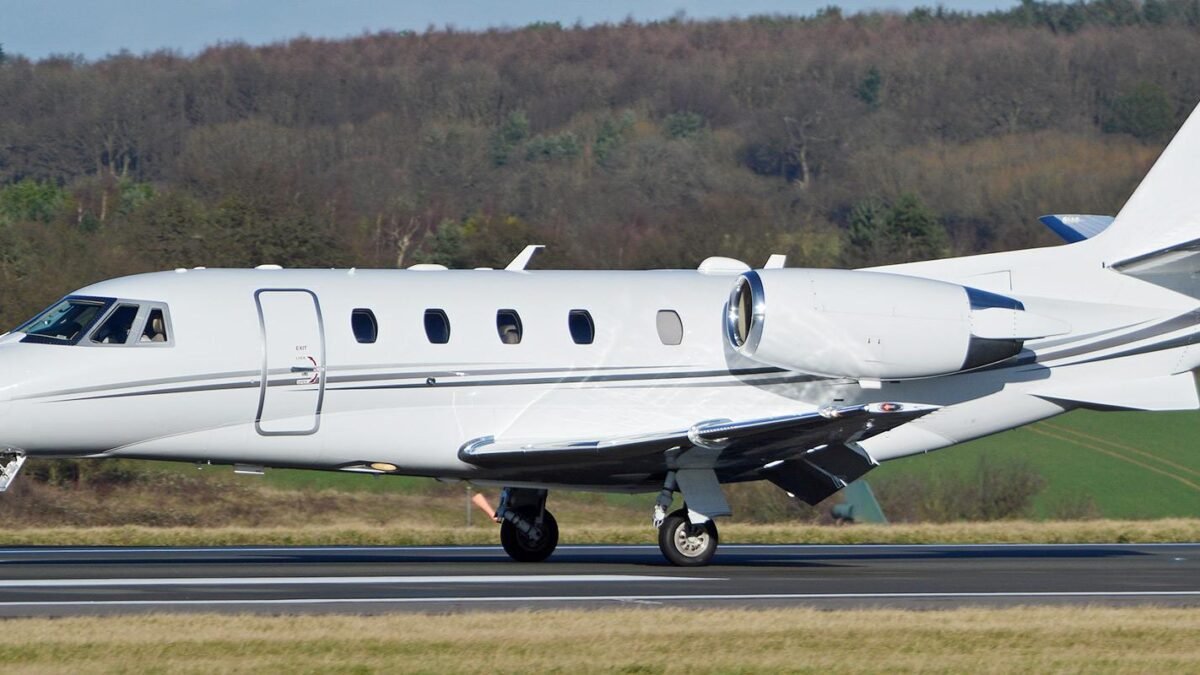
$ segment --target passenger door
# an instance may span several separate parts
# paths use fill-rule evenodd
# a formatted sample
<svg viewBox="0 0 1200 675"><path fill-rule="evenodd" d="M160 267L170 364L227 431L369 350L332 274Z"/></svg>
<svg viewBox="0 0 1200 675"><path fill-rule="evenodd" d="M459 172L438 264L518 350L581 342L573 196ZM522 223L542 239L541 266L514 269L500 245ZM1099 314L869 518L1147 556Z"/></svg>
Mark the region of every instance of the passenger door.
<svg viewBox="0 0 1200 675"><path fill-rule="evenodd" d="M261 436L314 434L319 428L324 389L325 353L322 318L318 298L313 292L303 289L262 289L255 293L262 335L263 355L258 411L256 417L256 429Z"/></svg>

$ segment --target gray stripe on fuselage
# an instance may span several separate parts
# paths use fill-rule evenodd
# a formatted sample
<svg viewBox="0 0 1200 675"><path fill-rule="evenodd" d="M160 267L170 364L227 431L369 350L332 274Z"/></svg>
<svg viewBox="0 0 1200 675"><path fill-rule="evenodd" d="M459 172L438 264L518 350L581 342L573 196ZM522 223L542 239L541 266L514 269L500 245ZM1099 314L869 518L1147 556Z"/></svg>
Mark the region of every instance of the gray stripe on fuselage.
<svg viewBox="0 0 1200 675"><path fill-rule="evenodd" d="M256 370L234 371L153 379L102 385L97 385L39 393L16 397L12 400L22 400L38 398L44 398L76 394L109 391L119 389L207 380L227 379L237 377L252 377L261 375L261 369Z"/></svg>
<svg viewBox="0 0 1200 675"><path fill-rule="evenodd" d="M697 371L682 371L659 373L637 373L618 375L561 375L553 377L531 378L511 378L500 380L480 380L441 382L430 384L426 381L433 374L443 375L443 372L394 375L387 379L414 379L422 381L387 385L367 385L355 387L325 387L330 391L406 389L445 387L521 385L593 382L665 380L752 375L786 372L776 367L750 369ZM229 383L201 385L146 391L113 393L67 399L64 401L73 401L146 396L164 394L191 393L259 387L257 382ZM272 380L268 386L283 386L295 384L293 379ZM578 372L573 370L540 369L532 372ZM381 377L377 376L362 376L361 381L374 381ZM339 376L350 382L357 381L351 376ZM507 374L498 370L495 374Z"/></svg>
<svg viewBox="0 0 1200 675"><path fill-rule="evenodd" d="M1037 362L1043 363L1090 353L1110 348L1123 346L1135 342L1174 332L1197 324L1200 320L1200 314L1190 311L1159 323L1133 332L1059 351L1044 354L1038 353Z"/></svg>
<svg viewBox="0 0 1200 675"><path fill-rule="evenodd" d="M418 367L427 369L431 366L448 366L443 370L407 371L366 375L340 375L327 377L326 382L347 382L418 378L505 375L563 371L563 368L498 368L472 371L461 366L478 364L446 363L389 364L385 367L413 368ZM259 377L262 370L247 370L191 375L114 383L31 394L19 397L14 400L35 399L136 388L165 384L174 384L227 379L235 377ZM678 368L678 366L599 366L580 370L597 371L626 370L650 370ZM339 366L326 368L327 372L375 369L379 366ZM221 385L213 385L212 388L223 389L236 388L245 383L228 383ZM268 375L278 375L292 372L288 367L269 370ZM180 391L189 391L195 388L176 388ZM250 386L260 386L256 378ZM272 382L271 386L281 383L287 382ZM88 397L81 397L73 400L83 400Z"/></svg>
<svg viewBox="0 0 1200 675"><path fill-rule="evenodd" d="M1034 350L1044 350L1053 347L1058 347L1075 344L1093 338L1098 337L1137 326L1147 323L1147 321L1140 321L1090 333L1079 335L1075 335L1059 338L1048 339L1039 341L1028 341L1027 347Z"/></svg>
<svg viewBox="0 0 1200 675"><path fill-rule="evenodd" d="M1200 336L1200 332L1195 332L1181 336L1162 342L1143 346L1111 354L1081 360L1059 365L1058 367L1084 364L1161 351L1188 346L1195 343Z"/></svg>
<svg viewBox="0 0 1200 675"><path fill-rule="evenodd" d="M666 373L649 373L618 375L593 375L497 380L482 380L424 383L409 383L386 385L370 385L354 387L327 387L328 390L339 391L406 389L448 387L556 384L567 384L591 382L644 381L655 380L692 379L710 377L722 377L787 372L777 368L759 368L734 370Z"/></svg>

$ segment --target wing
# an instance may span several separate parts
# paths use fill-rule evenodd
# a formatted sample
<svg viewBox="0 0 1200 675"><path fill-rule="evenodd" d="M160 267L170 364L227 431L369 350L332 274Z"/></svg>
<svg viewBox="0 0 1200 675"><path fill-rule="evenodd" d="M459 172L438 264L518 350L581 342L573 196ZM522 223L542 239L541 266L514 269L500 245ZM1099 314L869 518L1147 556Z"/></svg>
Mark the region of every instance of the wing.
<svg viewBox="0 0 1200 675"><path fill-rule="evenodd" d="M826 408L819 411L742 421L716 420L700 422L687 429L625 437L554 442L497 442L489 436L466 443L459 451L460 460L485 469L498 479L561 484L619 487L634 489L660 487L666 472L684 469L712 469L723 483L766 478L803 499L819 501L876 465L854 443L888 430L935 410L935 406L893 403L873 404Z"/></svg>

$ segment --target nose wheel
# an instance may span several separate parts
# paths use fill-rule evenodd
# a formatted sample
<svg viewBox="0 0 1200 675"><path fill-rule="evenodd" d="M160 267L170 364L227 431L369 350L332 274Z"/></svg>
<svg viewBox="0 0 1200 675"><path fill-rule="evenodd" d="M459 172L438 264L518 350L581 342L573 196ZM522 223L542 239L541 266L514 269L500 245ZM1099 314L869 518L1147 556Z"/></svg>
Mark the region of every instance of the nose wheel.
<svg viewBox="0 0 1200 675"><path fill-rule="evenodd" d="M520 562L540 562L548 558L556 548L559 537L558 525L554 517L545 507L547 494L546 490L507 487L502 490L500 504L495 513L495 518L501 522L501 543L506 553L514 560Z"/></svg>
<svg viewBox="0 0 1200 675"><path fill-rule="evenodd" d="M542 510L539 523L537 510L529 506L516 510L516 519L503 521L501 525L501 542L505 552L516 562L540 562L548 558L556 548L559 536L558 527L554 516L547 510ZM522 521L536 525L528 531L522 531L518 523Z"/></svg>
<svg viewBox="0 0 1200 675"><path fill-rule="evenodd" d="M710 562L718 547L719 539L716 525L711 519L699 525L691 523L686 509L679 509L667 515L659 529L658 536L660 549L669 562L677 566L703 566Z"/></svg>

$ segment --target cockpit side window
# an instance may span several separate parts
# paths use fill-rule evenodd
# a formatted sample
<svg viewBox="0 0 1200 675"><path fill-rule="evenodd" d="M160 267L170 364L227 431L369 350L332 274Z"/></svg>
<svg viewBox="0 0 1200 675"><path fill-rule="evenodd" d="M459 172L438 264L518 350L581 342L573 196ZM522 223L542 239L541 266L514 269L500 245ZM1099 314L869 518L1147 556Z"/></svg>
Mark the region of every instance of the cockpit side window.
<svg viewBox="0 0 1200 675"><path fill-rule="evenodd" d="M77 343L114 302L112 298L100 298L77 296L66 298L14 330L26 334L21 342L72 345Z"/></svg>
<svg viewBox="0 0 1200 675"><path fill-rule="evenodd" d="M117 344L122 345L126 343L139 311L139 306L131 304L120 304L110 313L108 317L92 334L91 341L98 344Z"/></svg>
<svg viewBox="0 0 1200 675"><path fill-rule="evenodd" d="M161 343L168 342L167 326L163 310L158 308L150 309L144 328L138 342Z"/></svg>

